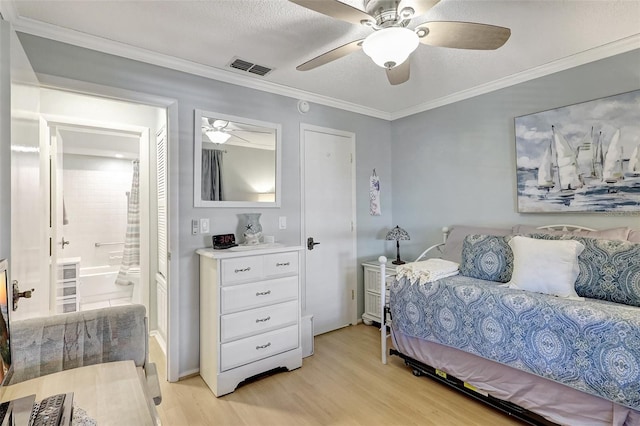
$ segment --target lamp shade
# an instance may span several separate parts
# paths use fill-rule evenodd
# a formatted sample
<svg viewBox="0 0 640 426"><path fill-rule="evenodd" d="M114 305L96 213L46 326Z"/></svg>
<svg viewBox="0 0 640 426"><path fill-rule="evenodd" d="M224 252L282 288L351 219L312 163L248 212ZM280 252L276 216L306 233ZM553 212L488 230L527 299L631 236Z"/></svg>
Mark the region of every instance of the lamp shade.
<svg viewBox="0 0 640 426"><path fill-rule="evenodd" d="M397 240L395 241L404 240L410 240L410 239L409 235L405 229L398 227L400 226L396 226L388 232L386 236L386 240Z"/></svg>
<svg viewBox="0 0 640 426"><path fill-rule="evenodd" d="M217 130L214 130L210 131L206 131L205 134L209 140L213 143L222 144L228 141L228 140L231 136L230 134L222 131Z"/></svg>
<svg viewBox="0 0 640 426"><path fill-rule="evenodd" d="M406 28L400 27L390 27L375 32L369 35L364 41L362 46L363 50L375 63L381 67L389 69L399 65L406 61L411 53L419 46L419 38L415 32Z"/></svg>

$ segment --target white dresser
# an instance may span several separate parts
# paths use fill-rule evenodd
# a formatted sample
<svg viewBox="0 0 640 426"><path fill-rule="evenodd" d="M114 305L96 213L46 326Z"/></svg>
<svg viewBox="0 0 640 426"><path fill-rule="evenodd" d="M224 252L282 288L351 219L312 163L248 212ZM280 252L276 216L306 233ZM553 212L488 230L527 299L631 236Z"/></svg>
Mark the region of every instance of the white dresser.
<svg viewBox="0 0 640 426"><path fill-rule="evenodd" d="M239 383L248 378L281 367L291 370L302 366L301 330L300 283L299 271L301 247L278 247L243 251L200 249L196 251L200 256L200 374L215 395L220 396L233 392Z"/></svg>

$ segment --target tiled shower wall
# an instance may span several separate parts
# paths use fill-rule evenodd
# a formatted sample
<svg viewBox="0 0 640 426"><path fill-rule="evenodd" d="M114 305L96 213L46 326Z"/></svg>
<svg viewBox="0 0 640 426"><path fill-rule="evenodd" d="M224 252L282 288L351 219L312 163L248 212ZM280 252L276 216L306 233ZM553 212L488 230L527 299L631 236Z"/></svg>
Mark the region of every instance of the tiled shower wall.
<svg viewBox="0 0 640 426"><path fill-rule="evenodd" d="M94 243L123 243L126 229L127 203L126 193L131 189L133 170L132 161L112 158L78 155L65 155L63 176L64 186L64 201L66 209L68 224L63 226L65 240L71 241L63 251L63 257L81 257L81 268L94 266L119 265L122 256L123 244L109 245L96 247Z"/></svg>

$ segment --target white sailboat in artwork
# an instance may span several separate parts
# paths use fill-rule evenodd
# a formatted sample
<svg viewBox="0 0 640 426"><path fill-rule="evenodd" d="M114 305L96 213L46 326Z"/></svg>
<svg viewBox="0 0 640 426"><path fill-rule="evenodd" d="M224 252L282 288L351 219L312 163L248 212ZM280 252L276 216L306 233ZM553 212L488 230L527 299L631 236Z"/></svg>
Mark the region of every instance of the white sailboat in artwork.
<svg viewBox="0 0 640 426"><path fill-rule="evenodd" d="M537 185L538 189L544 190L548 191L555 186L553 178L553 170L552 159L551 144L549 144L542 157L540 165L538 169L537 181Z"/></svg>
<svg viewBox="0 0 640 426"><path fill-rule="evenodd" d="M598 137L594 140L593 161L592 159L593 165L593 177L597 179L602 179L603 166L604 162L604 155L602 147L602 132L599 132Z"/></svg>
<svg viewBox="0 0 640 426"><path fill-rule="evenodd" d="M640 144L635 147L635 148L629 160L628 165L627 172L629 175L637 177L640 176Z"/></svg>
<svg viewBox="0 0 640 426"><path fill-rule="evenodd" d="M579 176L581 180L590 179L595 177L595 171L593 158L596 156L593 152L594 144L593 132L594 132L593 126L590 133L586 134L581 143L578 147L576 156Z"/></svg>
<svg viewBox="0 0 640 426"><path fill-rule="evenodd" d="M623 149L620 143L620 131L618 128L612 137L608 147L603 166L603 174L602 178L604 182L611 184L615 183L622 179L623 177L622 163Z"/></svg>
<svg viewBox="0 0 640 426"><path fill-rule="evenodd" d="M579 178L577 166L577 161L576 154L564 137L554 129L552 125L555 153L556 151L556 161L558 168L558 174L559 188L561 191L574 190L582 187L583 185Z"/></svg>

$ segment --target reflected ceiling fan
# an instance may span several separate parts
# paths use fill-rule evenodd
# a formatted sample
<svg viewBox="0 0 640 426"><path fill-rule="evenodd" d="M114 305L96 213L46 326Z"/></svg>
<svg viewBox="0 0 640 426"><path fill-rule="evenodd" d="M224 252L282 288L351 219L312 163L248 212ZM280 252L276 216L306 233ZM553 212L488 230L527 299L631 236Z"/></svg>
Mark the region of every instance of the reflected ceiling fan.
<svg viewBox="0 0 640 426"><path fill-rule="evenodd" d="M227 120L218 119L206 117L202 117L202 133L208 138L211 143L222 144L228 141L232 136L252 145L254 142L238 135L238 132L262 134L268 134L271 132L267 132L240 128L240 123L232 123Z"/></svg>
<svg viewBox="0 0 640 426"><path fill-rule="evenodd" d="M336 0L288 0L294 3L325 15L351 23L370 27L375 31L365 38L351 42L331 50L300 65L296 69L302 71L310 70L340 58L361 49L378 65L385 68L389 82L394 85L406 82L410 76L410 56L420 43L440 47L481 50L494 50L502 46L510 36L511 32L509 28L478 23L447 21L436 21L419 24L414 29L409 28L412 19L425 13L440 0L364 0L366 12Z"/></svg>

